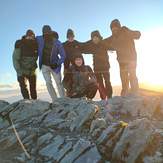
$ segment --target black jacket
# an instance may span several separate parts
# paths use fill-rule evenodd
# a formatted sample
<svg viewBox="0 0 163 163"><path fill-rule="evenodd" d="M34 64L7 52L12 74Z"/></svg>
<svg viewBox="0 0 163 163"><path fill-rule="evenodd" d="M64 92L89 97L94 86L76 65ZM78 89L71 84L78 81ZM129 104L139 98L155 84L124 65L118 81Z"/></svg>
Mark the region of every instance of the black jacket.
<svg viewBox="0 0 163 163"><path fill-rule="evenodd" d="M17 72L18 76L25 75L30 75L35 74L35 71L37 67L37 60L38 56L37 49L37 44L35 40L28 40L23 37L21 40L17 40L15 44L15 49L13 55L13 61L14 67Z"/></svg>
<svg viewBox="0 0 163 163"><path fill-rule="evenodd" d="M85 43L80 43L80 49L82 53L89 54L93 54L93 60L94 70L95 72L100 71L108 71L109 67L110 69L109 57L107 51L108 51L108 47L104 44L102 40L101 41L99 44L94 44L91 40Z"/></svg>
<svg viewBox="0 0 163 163"><path fill-rule="evenodd" d="M123 63L136 62L137 60L137 55L135 45L134 39L139 39L141 35L139 31L133 31L129 29L126 27L121 27L121 28L117 34L110 37L104 40L104 44L111 46L111 49L116 51L117 53L117 59L119 63Z"/></svg>
<svg viewBox="0 0 163 163"><path fill-rule="evenodd" d="M67 69L69 68L70 64L73 64L73 60L75 59L73 59L75 55L77 55L81 54L82 56L82 54L79 48L79 42L75 40L72 42L67 41L63 43L64 48L65 50L66 56L64 64L64 68Z"/></svg>
<svg viewBox="0 0 163 163"><path fill-rule="evenodd" d="M28 57L38 57L38 47L36 39L32 40L28 40L24 38L23 37L20 43L21 55L21 56Z"/></svg>
<svg viewBox="0 0 163 163"><path fill-rule="evenodd" d="M92 83L96 84L96 78L90 66L87 66L83 65L80 67L78 67L74 65L72 65L68 70L68 71L64 77L63 82L63 84L64 88L68 90L68 92L75 93L80 93L84 92L88 85L91 83L94 84Z"/></svg>

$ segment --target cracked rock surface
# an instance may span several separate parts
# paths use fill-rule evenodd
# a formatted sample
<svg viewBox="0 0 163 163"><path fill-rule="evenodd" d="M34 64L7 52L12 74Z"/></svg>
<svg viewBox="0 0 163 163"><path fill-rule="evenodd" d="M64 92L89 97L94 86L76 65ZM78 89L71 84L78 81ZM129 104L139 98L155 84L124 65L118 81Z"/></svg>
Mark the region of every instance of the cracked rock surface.
<svg viewBox="0 0 163 163"><path fill-rule="evenodd" d="M108 104L101 102L88 101L84 99L75 99L63 98L57 99L55 103L52 104L48 102L38 100L34 101L23 100L10 104L4 101L0 101L0 163L163 163L163 101L162 97L156 96L119 97L117 96L108 101ZM25 149L23 150L14 132L12 122Z"/></svg>

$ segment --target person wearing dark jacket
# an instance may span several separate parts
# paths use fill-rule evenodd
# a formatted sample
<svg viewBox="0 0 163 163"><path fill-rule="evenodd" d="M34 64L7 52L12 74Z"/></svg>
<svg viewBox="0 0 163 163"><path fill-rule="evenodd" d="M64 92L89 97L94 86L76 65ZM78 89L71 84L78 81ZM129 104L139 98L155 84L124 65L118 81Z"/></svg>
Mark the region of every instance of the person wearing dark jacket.
<svg viewBox="0 0 163 163"><path fill-rule="evenodd" d="M66 72L72 64L73 60L73 58L75 55L80 53L80 54L82 58L82 53L80 51L79 46L79 42L73 38L75 38L75 36L74 31L72 29L68 29L67 32L67 41L63 43L63 44L65 51L66 56L64 64L64 70L65 74Z"/></svg>
<svg viewBox="0 0 163 163"><path fill-rule="evenodd" d="M122 89L121 94L122 96L126 96L128 94L129 90L129 83L131 87L131 92L135 94L136 93L137 93L139 87L138 80L136 75L137 59L137 55L134 40L136 40L140 38L141 34L139 31L133 31L126 27L125 26L121 27L120 21L117 19L116 19L112 21L110 27L112 31L112 36L106 39L105 42L109 42L107 43L116 51L117 55L117 59L119 63L120 69L120 74L122 85Z"/></svg>
<svg viewBox="0 0 163 163"><path fill-rule="evenodd" d="M80 53L76 53L74 57L73 58L73 63L68 69L68 71L65 76L63 80L63 84L65 89L69 92L69 97L73 98L77 98L86 97L89 99L93 99L95 97L97 90L97 86L96 77L93 72L90 66L88 66L84 65L84 61L83 58Z"/></svg>
<svg viewBox="0 0 163 163"><path fill-rule="evenodd" d="M99 85L99 91L101 99L105 100L106 98L108 99L112 97L112 92L113 94L112 87L110 80L110 74L109 70L110 68L109 57L107 51L108 51L108 47L104 44L103 43L103 39L99 31L93 31L91 34L91 40L85 43L81 43L80 46L80 51L81 49L82 53L89 54L93 54L93 60L94 70L97 80L97 81Z"/></svg>
<svg viewBox="0 0 163 163"><path fill-rule="evenodd" d="M13 55L13 64L15 69L17 73L17 77L20 87L22 95L24 99L28 99L32 98L33 99L37 99L36 84L36 71L35 73L37 66L37 57L38 59L37 43L36 41L34 32L32 30L28 30L25 36L23 36L21 40L17 40L15 44L15 49ZM30 94L27 88L27 81L29 82Z"/></svg>
<svg viewBox="0 0 163 163"><path fill-rule="evenodd" d="M64 95L64 90L61 81L61 67L64 62L65 58L65 52L61 42L58 40L58 36L59 37L57 33L52 31L50 26L49 25L45 25L42 30L43 34L42 36L38 36L36 37L38 45L39 66L39 67L42 71L46 84L48 91L51 97L53 102L55 102L56 98L58 97L55 89L54 88L52 81L51 76L53 77L56 83L56 85L58 89L59 97L63 97Z"/></svg>

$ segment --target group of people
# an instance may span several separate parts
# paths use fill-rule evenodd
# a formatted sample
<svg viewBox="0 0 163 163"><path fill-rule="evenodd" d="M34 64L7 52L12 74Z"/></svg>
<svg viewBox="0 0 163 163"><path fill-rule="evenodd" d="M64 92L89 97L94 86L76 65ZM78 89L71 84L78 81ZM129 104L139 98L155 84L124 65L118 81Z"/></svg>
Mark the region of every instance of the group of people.
<svg viewBox="0 0 163 163"><path fill-rule="evenodd" d="M17 77L20 87L22 95L24 99L37 99L36 80L37 59L39 58L39 66L45 80L48 92L51 97L53 102L55 101L57 97L62 97L66 96L73 98L87 97L89 99L93 99L95 96L98 89L99 91L101 99L104 100L111 98L113 93L110 77L110 73L109 71L110 67L108 51L110 50L116 52L120 70L120 74L122 85L121 95L124 96L128 95L129 91L129 85L131 88L131 93L136 94L139 88L138 81L136 74L137 57L134 40L139 39L141 35L139 31L133 31L126 27L121 25L120 21L116 19L111 22L110 27L112 34L110 37L103 39L103 38L98 30L92 32L90 41L80 42L75 39L75 35L73 29L68 29L67 34L67 41L62 44L59 40L59 36L57 32L52 30L49 25L44 25L42 29L42 35L36 37L34 33L31 29L27 31L25 35L21 39L16 41L13 56L13 64L17 73ZM84 54L93 54L93 69L84 63ZM61 70L63 64L64 66L64 79L61 78ZM53 87L52 76L55 81L57 87ZM27 80L29 83L29 91L27 85Z"/></svg>

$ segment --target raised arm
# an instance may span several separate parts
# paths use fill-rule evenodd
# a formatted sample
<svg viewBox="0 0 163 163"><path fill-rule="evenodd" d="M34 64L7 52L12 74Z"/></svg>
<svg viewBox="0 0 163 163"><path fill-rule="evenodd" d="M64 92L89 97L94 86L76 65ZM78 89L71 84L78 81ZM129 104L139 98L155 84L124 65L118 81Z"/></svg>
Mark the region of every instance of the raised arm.
<svg viewBox="0 0 163 163"><path fill-rule="evenodd" d="M125 27L122 27L123 30L128 33L129 36L134 39L139 39L141 35L140 31L135 31L128 28L124 26Z"/></svg>
<svg viewBox="0 0 163 163"><path fill-rule="evenodd" d="M78 43L79 48L81 52L81 53L86 54L92 54L92 45L91 40L86 42L80 43Z"/></svg>
<svg viewBox="0 0 163 163"><path fill-rule="evenodd" d="M114 51L115 51L114 44L114 40L112 36L110 37L109 37L105 39L102 40L102 42L107 50Z"/></svg>

